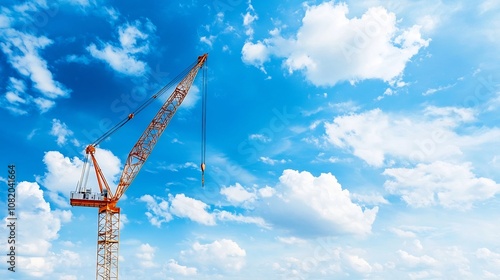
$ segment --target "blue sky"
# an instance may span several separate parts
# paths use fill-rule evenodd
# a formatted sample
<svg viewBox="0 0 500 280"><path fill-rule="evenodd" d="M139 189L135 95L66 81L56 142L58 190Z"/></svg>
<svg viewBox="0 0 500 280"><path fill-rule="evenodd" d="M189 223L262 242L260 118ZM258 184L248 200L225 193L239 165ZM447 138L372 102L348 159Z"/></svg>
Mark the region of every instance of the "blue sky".
<svg viewBox="0 0 500 280"><path fill-rule="evenodd" d="M75 189L81 170L84 148L203 54L208 53L207 171L205 188L201 188L200 162L201 74L142 170L118 205L122 208L120 258L120 279L483 279L500 277L500 247L497 221L500 168L498 113L500 109L499 2L493 0L471 1L244 1L240 0L115 2L95 0L28 1L22 2L5 0L0 10L0 112L2 145L0 195L7 198L7 164L17 165L18 273L0 270L1 279L91 279L95 276L97 209L69 207L69 193ZM162 103L157 102L99 146L96 155L109 182L116 183L128 153ZM6 199L1 199L0 207L6 210ZM2 227L0 235L7 236L6 228ZM7 248L6 236L0 245Z"/></svg>

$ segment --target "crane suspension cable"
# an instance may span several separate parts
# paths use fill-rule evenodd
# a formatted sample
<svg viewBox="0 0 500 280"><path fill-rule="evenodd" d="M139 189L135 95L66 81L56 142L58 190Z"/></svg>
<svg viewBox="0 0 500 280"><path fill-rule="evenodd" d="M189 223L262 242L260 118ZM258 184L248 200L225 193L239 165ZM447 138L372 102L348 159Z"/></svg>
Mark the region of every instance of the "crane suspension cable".
<svg viewBox="0 0 500 280"><path fill-rule="evenodd" d="M88 153L84 159L82 167L82 172L75 191L78 192L82 191L82 187L84 192L84 190L87 184L88 175L89 173L88 171L89 165L88 161L89 157Z"/></svg>

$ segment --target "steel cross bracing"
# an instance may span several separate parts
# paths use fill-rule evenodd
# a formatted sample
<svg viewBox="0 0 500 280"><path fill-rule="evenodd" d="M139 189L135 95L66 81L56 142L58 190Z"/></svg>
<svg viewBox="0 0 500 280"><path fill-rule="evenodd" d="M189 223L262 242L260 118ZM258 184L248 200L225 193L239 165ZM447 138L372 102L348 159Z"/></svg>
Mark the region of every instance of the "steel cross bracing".
<svg viewBox="0 0 500 280"><path fill-rule="evenodd" d="M105 206L104 209L100 209L98 215L98 230L97 253L97 266L96 279L118 279L119 246L119 232L120 212L120 208L112 209L108 209Z"/></svg>

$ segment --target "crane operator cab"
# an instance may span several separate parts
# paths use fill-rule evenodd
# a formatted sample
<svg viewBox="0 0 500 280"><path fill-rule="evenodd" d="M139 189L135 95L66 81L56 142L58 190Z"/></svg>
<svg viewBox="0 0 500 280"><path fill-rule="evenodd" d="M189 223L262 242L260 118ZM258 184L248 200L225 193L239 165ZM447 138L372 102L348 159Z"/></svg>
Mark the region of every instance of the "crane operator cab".
<svg viewBox="0 0 500 280"><path fill-rule="evenodd" d="M70 193L70 205L75 206L100 207L105 205L108 197L108 192L105 188L102 193L92 193L92 189L88 188L81 191L74 191Z"/></svg>

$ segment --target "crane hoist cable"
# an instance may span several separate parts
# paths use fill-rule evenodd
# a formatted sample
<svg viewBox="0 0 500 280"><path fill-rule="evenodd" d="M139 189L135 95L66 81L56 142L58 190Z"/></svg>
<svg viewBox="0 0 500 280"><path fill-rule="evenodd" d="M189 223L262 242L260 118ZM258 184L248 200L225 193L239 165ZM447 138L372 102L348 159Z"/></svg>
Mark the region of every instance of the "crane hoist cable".
<svg viewBox="0 0 500 280"><path fill-rule="evenodd" d="M202 187L204 187L204 174L205 170L206 152L206 113L207 91L207 69L208 67L206 62L203 69L203 74L202 97L202 117L201 136L202 140L201 141L201 162L202 180L201 178Z"/></svg>

